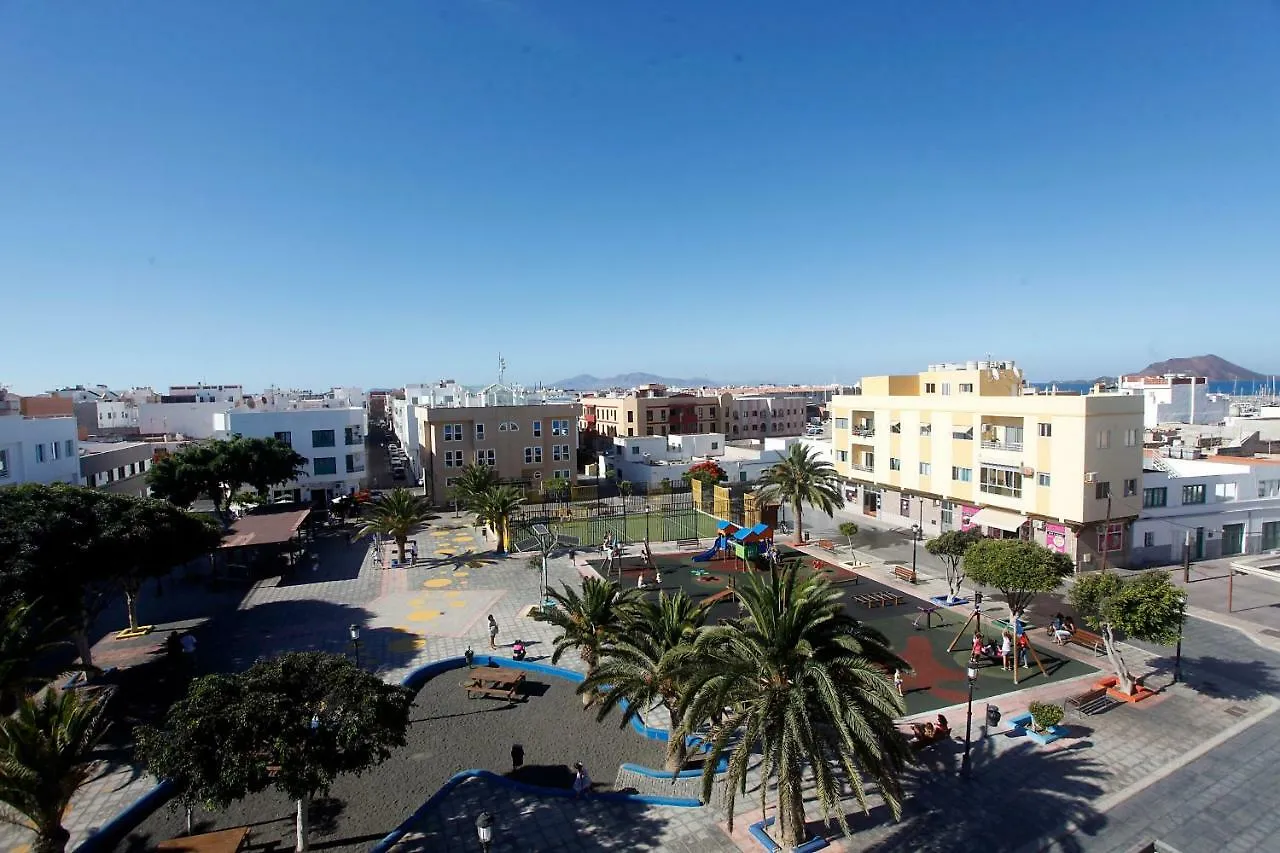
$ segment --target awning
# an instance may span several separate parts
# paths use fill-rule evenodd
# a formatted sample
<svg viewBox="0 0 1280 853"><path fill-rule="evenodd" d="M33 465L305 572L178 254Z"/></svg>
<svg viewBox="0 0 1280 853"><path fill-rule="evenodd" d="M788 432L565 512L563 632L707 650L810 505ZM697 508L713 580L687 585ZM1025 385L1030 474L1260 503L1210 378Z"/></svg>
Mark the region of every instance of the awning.
<svg viewBox="0 0 1280 853"><path fill-rule="evenodd" d="M994 527L1005 531L1012 532L1019 530L1028 520L1025 516L1012 512L988 507L979 510L971 519L971 524L977 526Z"/></svg>

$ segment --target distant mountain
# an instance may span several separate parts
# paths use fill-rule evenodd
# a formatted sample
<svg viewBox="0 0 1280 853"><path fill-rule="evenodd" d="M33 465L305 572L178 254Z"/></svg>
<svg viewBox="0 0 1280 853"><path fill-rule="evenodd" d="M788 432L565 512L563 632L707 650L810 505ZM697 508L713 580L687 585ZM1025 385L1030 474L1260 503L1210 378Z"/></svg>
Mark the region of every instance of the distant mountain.
<svg viewBox="0 0 1280 853"><path fill-rule="evenodd" d="M583 391L606 389L615 387L628 388L651 383L657 383L677 387L690 387L717 386L721 384L710 379L700 377L686 378L667 377L641 372L632 372L604 378L585 374L563 379L551 384L558 388Z"/></svg>
<svg viewBox="0 0 1280 853"><path fill-rule="evenodd" d="M1211 381L1253 381L1266 380L1266 376L1227 361L1214 354L1183 358L1174 358L1154 363L1133 375L1156 376L1177 373L1206 378Z"/></svg>

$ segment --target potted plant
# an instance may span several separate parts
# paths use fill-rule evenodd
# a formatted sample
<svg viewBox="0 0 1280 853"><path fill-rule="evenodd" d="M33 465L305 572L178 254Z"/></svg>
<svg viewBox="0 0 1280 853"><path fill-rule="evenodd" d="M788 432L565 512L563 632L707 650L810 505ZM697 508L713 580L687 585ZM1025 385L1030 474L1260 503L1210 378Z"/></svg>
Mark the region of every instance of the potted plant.
<svg viewBox="0 0 1280 853"><path fill-rule="evenodd" d="M1029 707L1029 711L1032 718L1033 730L1038 733L1045 733L1050 731L1060 723L1064 716L1064 708L1056 703L1032 702Z"/></svg>

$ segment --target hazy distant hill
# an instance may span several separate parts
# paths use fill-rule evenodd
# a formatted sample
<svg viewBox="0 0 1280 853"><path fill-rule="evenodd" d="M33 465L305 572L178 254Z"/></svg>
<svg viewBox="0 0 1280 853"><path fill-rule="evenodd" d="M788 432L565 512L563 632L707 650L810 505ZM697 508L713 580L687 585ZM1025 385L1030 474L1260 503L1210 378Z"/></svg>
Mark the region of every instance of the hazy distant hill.
<svg viewBox="0 0 1280 853"><path fill-rule="evenodd" d="M629 388L650 383L658 383L670 386L684 387L717 386L721 383L703 377L685 378L665 377L642 372L635 372L608 377L600 377L584 374L560 380L551 384L559 388L585 391L618 387Z"/></svg>
<svg viewBox="0 0 1280 853"><path fill-rule="evenodd" d="M1254 381L1267 379L1264 375L1232 363L1215 355L1210 354L1196 357L1174 358L1154 363L1133 375L1157 376L1174 373L1179 373L1206 378L1211 381Z"/></svg>

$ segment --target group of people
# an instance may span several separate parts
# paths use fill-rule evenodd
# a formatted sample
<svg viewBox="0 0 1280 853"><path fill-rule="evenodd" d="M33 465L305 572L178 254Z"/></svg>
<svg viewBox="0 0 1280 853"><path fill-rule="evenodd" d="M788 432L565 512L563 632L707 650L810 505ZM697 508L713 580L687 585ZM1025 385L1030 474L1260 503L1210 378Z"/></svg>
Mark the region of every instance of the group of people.
<svg viewBox="0 0 1280 853"><path fill-rule="evenodd" d="M922 746L949 738L952 733L945 715L937 714L937 722L911 723L912 734L909 742L914 746Z"/></svg>
<svg viewBox="0 0 1280 853"><path fill-rule="evenodd" d="M974 633L971 655L974 659L986 659L999 660L1004 670L1014 669L1014 651L1016 647L1018 664L1023 667L1029 666L1028 660L1030 647L1029 640L1025 632L1019 632L1016 637L1012 631L1006 630L1002 633L998 647L994 642L988 642L979 631Z"/></svg>
<svg viewBox="0 0 1280 853"><path fill-rule="evenodd" d="M1054 642L1059 645L1065 645L1070 638L1077 630L1072 620L1059 612L1055 616L1051 626L1051 631Z"/></svg>

